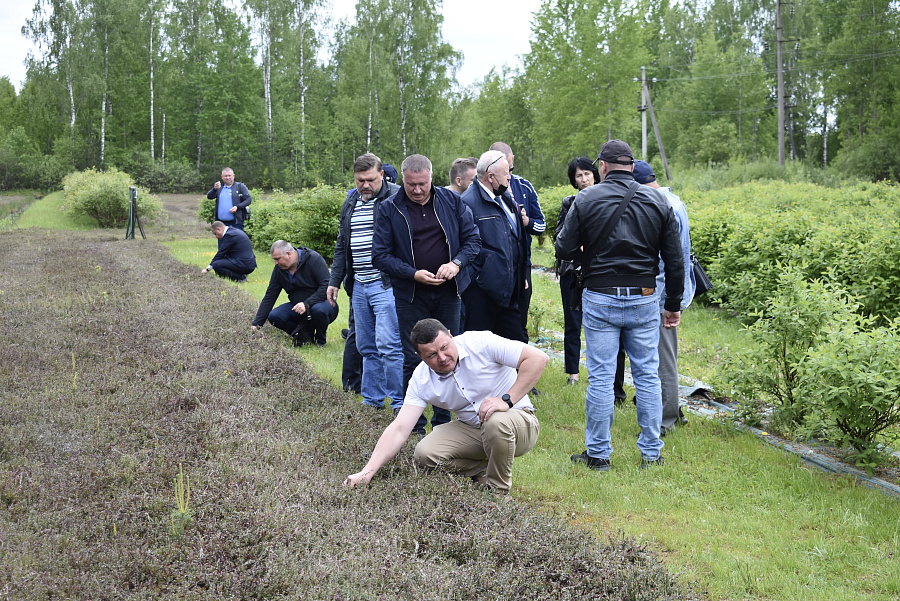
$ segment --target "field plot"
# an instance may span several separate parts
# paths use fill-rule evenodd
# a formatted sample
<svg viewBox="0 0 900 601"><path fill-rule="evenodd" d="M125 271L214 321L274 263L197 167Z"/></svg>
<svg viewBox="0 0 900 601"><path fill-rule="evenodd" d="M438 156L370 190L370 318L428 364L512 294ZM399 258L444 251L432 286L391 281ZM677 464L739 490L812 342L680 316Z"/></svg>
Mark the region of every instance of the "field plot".
<svg viewBox="0 0 900 601"><path fill-rule="evenodd" d="M121 231L68 232L29 229L0 232L0 429L0 593L11 599L414 599L696 599L631 539L601 540L514 498L494 498L460 477L417 473L407 448L366 491L344 489L341 479L362 463L390 415L363 411L355 401L316 377L308 365L276 338L254 334L247 327L256 303L243 291L176 261L156 241L122 241Z"/></svg>

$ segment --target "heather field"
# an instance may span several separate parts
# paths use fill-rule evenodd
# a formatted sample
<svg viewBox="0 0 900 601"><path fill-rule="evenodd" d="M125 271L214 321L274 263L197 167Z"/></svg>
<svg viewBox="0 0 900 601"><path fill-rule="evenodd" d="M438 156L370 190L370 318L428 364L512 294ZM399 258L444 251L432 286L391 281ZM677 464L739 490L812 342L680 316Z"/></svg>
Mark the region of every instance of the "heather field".
<svg viewBox="0 0 900 601"><path fill-rule="evenodd" d="M0 232L0 402L0 597L11 599L696 599L643 545L623 536L600 538L516 497L496 498L464 479L441 473L424 476L412 465L411 452L403 452L367 491L342 487L342 478L362 463L390 416L363 410L356 401L319 378L282 337L254 335L247 326L257 303L247 292L178 261L156 241L123 241L119 230L59 231L31 228Z"/></svg>

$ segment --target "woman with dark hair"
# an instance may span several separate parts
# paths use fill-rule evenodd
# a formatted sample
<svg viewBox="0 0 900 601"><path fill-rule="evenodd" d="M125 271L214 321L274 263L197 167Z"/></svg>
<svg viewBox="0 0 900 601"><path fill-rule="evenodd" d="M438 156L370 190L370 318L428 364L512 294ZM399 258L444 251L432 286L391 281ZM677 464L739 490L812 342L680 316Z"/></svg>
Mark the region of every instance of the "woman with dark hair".
<svg viewBox="0 0 900 601"><path fill-rule="evenodd" d="M575 385L579 380L579 371L581 344L582 312L570 309L576 270L580 268L579 260L567 261L557 259L557 268L564 314L564 355L565 371L568 375L567 385ZM568 167L568 177L573 187L580 191L601 181L599 171L588 157L579 157L571 161ZM575 197L574 194L563 199L554 235L558 235L562 230L566 216Z"/></svg>

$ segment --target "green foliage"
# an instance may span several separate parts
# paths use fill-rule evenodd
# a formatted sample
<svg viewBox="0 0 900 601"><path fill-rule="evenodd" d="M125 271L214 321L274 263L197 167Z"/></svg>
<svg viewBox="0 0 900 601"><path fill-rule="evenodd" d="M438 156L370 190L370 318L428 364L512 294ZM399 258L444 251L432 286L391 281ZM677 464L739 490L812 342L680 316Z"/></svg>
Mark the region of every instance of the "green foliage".
<svg viewBox="0 0 900 601"><path fill-rule="evenodd" d="M181 536L185 530L193 521L193 511L190 507L190 479L184 475L183 466L179 463L179 471L177 475L174 479L174 492L176 507L170 515L171 531L174 536Z"/></svg>
<svg viewBox="0 0 900 601"><path fill-rule="evenodd" d="M766 313L766 297L773 292L781 272L789 268L799 270L810 280L818 278L838 285L856 297L862 314L875 316L882 320L891 320L900 310L900 275L896 268L900 261L900 247L894 242L900 234L900 187L883 183L857 183L837 189L802 183L757 182L735 187L707 191L691 190L681 194L688 207L694 247L717 286L710 296L749 322Z"/></svg>
<svg viewBox="0 0 900 601"><path fill-rule="evenodd" d="M113 168L108 171L100 172L92 169L67 175L63 182L66 211L71 216L86 216L95 219L101 227L120 227L126 225L131 203L129 188L135 184L130 176ZM137 208L139 217L144 220L152 220L162 214L162 202L139 187L137 197Z"/></svg>
<svg viewBox="0 0 900 601"><path fill-rule="evenodd" d="M900 425L900 319L896 319L888 326L864 330L865 322L835 322L824 330L821 343L810 351L798 368L802 392L812 403L820 405L836 426L836 431L831 437L834 442L851 446L856 465L864 468L870 473L883 459L878 438L880 434L891 435L884 441L890 443L900 438L896 426Z"/></svg>
<svg viewBox="0 0 900 601"><path fill-rule="evenodd" d="M111 152L108 163L129 174L135 174L136 183L154 193L185 193L196 192L201 186L199 175L195 166L190 165L184 160L171 160L164 163L160 160L153 160L148 152L139 149L133 152Z"/></svg>
<svg viewBox="0 0 900 601"><path fill-rule="evenodd" d="M771 428L786 433L793 433L804 426L813 409L808 397L799 393L801 366L809 351L821 344L826 327L861 320L855 313L856 306L843 291L819 281L808 282L803 274L796 270L789 270L780 274L774 283L772 295L767 298L765 316L749 326L748 331L754 343L753 347L730 358L723 377L726 388L733 389L738 396L753 400L760 397L775 404Z"/></svg>
<svg viewBox="0 0 900 601"><path fill-rule="evenodd" d="M346 189L325 185L320 185L314 188L303 190L298 197L276 190L267 201L254 209L253 216L245 228L257 250L267 253L274 241L282 239L296 245L308 247L318 252L329 261L333 258L335 244L339 228L339 220L341 207L346 197Z"/></svg>
<svg viewBox="0 0 900 601"><path fill-rule="evenodd" d="M555 240L555 231L561 207L562 200L566 197L576 193L576 190L569 185L559 185L559 186L543 188L538 191L538 196L545 219L546 226L544 235L540 236L538 239L540 246L544 245L545 240L549 240L551 249Z"/></svg>

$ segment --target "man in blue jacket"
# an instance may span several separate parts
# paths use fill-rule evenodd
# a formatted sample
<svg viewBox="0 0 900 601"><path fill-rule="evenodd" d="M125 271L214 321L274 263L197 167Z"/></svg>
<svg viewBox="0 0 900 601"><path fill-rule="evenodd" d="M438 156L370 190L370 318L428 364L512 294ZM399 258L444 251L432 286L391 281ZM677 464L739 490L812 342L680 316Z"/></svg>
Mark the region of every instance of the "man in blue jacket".
<svg viewBox="0 0 900 601"><path fill-rule="evenodd" d="M315 251L304 247L296 248L284 240L278 240L271 246L271 257L275 263L268 287L251 326L254 331L268 320L273 325L291 335L297 347L313 340L319 346L325 346L327 328L338 316L338 307L328 302L326 295L329 277L329 270L323 257ZM272 309L282 290L287 293L289 302Z"/></svg>
<svg viewBox="0 0 900 601"><path fill-rule="evenodd" d="M502 151L490 150L480 156L476 169L476 179L460 197L472 212L482 242L481 252L469 267L472 283L463 294L465 309L465 330L488 330L507 339L528 342L519 307L519 299L526 283L527 236L521 212L507 192L511 175L508 162Z"/></svg>
<svg viewBox="0 0 900 601"><path fill-rule="evenodd" d="M249 190L243 183L235 182L235 174L231 168L227 167L221 173L221 181L217 181L207 195L207 199L215 199L214 219L241 230L244 230L244 222L248 217L248 208L252 201Z"/></svg>
<svg viewBox="0 0 900 601"><path fill-rule="evenodd" d="M531 250L532 236L539 236L543 234L546 227L544 215L541 208L535 188L527 179L513 173L515 156L510 146L503 142L497 142L491 145L490 150L497 150L504 153L508 163L511 175L509 187L509 193L520 211L525 228L527 243L527 254L525 268L525 275L526 283L519 298L519 307L522 319L522 326L526 331L527 337L527 320L533 290L531 272Z"/></svg>
<svg viewBox="0 0 900 601"><path fill-rule="evenodd" d="M201 273L205 274L211 270L221 277L228 278L238 282L247 282L247 276L256 269L257 265L251 242L248 236L241 230L227 226L220 221L215 221L209 228L218 240L218 250L207 268L203 269Z"/></svg>
<svg viewBox="0 0 900 601"><path fill-rule="evenodd" d="M399 328L404 352L403 383L404 399L411 374L421 361L410 339L413 327L422 319L433 318L446 325L452 335L460 332L460 296L469 284L469 275L465 268L478 255L480 242L471 214L455 192L432 186L432 163L424 155L410 155L401 164L403 187L379 207L373 241L373 265L391 278ZM451 416L447 410L435 407L432 419L432 427L448 422ZM425 418L421 416L413 431L424 435Z"/></svg>

